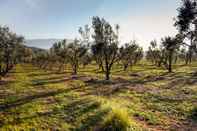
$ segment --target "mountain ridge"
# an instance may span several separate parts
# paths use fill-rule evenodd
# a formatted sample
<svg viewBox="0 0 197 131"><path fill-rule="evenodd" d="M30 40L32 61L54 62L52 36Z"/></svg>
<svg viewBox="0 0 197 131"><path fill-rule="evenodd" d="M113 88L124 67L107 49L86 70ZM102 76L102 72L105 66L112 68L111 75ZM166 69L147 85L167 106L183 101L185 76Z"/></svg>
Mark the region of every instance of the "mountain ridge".
<svg viewBox="0 0 197 131"><path fill-rule="evenodd" d="M42 49L50 49L54 43L58 42L59 41L63 40L64 39L49 38L45 39L40 38L36 39L29 39L25 40L25 43L24 44L29 47L34 47ZM70 39L65 39L69 42L72 42L72 40Z"/></svg>

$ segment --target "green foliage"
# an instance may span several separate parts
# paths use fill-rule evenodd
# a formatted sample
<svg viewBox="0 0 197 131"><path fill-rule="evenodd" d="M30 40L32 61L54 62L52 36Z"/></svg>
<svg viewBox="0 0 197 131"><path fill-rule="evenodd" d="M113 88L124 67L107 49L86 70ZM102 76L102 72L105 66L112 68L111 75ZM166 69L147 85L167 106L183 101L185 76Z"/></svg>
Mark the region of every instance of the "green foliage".
<svg viewBox="0 0 197 131"><path fill-rule="evenodd" d="M116 26L116 33L113 29L109 22L102 18L102 19L98 17L93 17L92 22L94 33L93 38L95 43L92 47L92 52L94 56L100 60L96 60L100 63L97 63L102 66L103 71L104 71L106 76L106 80L109 80L110 78L111 71L113 64L117 61L118 55L118 43L119 45L118 36L119 26Z"/></svg>
<svg viewBox="0 0 197 131"><path fill-rule="evenodd" d="M161 44L159 48L156 41L157 40L151 41L149 49L146 56L147 60L149 60L155 65L159 67L163 66L164 68L168 69L169 72L172 72L172 67L173 63L177 61L177 56L180 54L179 49L183 39L182 38L180 35L176 35L176 37L165 37L161 39Z"/></svg>
<svg viewBox="0 0 197 131"><path fill-rule="evenodd" d="M134 65L143 58L143 49L140 47L139 46L136 42L135 40L127 44L127 43L119 49L120 51L119 50L120 56L119 55L120 59L120 60L123 65L124 69L123 67L124 71L128 68L128 66L132 66Z"/></svg>
<svg viewBox="0 0 197 131"><path fill-rule="evenodd" d="M67 53L68 59L72 67L74 75L75 73L76 75L79 67L80 61L81 63L81 58L86 54L87 50L86 46L81 44L76 38L74 41L74 42L68 45Z"/></svg>
<svg viewBox="0 0 197 131"><path fill-rule="evenodd" d="M21 48L23 49L25 48L21 45L23 41L23 37L19 36L12 32L10 30L8 27L4 27L0 26L0 75L5 75L13 66L15 64L20 60L22 56L18 54L22 53L21 52L20 50Z"/></svg>
<svg viewBox="0 0 197 131"><path fill-rule="evenodd" d="M195 16L196 12L195 12L197 7L196 2L195 0L182 0L182 6L178 8L178 13L179 13L176 20L175 25L175 27L176 25L181 33L185 33L189 32L191 28L191 24L194 24L192 23L195 18Z"/></svg>
<svg viewBox="0 0 197 131"><path fill-rule="evenodd" d="M146 59L150 61L155 65L159 67L163 64L164 58L164 53L161 48L159 48L156 40L154 40L150 42L150 45L148 51L146 53Z"/></svg>
<svg viewBox="0 0 197 131"><path fill-rule="evenodd" d="M197 17L196 12L197 8L197 4L196 0L182 0L181 6L177 9L178 11L178 15L177 17L174 25L176 26L179 32L182 36L183 39L189 40L190 41L182 44L186 45L188 48L188 56L190 60L190 64L191 62L192 54L197 52L197 47L196 43L197 37L196 38L197 21Z"/></svg>

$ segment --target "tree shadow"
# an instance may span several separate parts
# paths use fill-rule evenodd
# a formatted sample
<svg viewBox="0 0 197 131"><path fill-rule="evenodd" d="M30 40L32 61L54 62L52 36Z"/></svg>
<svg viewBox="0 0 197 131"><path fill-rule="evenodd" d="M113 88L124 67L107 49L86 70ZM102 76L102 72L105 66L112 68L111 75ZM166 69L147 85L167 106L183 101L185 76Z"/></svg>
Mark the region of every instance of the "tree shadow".
<svg viewBox="0 0 197 131"><path fill-rule="evenodd" d="M43 72L41 73L33 72L28 74L29 77L33 77L40 76L40 77L45 76L49 76L55 74L52 72Z"/></svg>
<svg viewBox="0 0 197 131"><path fill-rule="evenodd" d="M8 85L9 84L15 83L14 82L14 80L7 80L9 81L4 80L0 80L0 90L2 86L3 87L4 85L4 87Z"/></svg>
<svg viewBox="0 0 197 131"><path fill-rule="evenodd" d="M37 79L33 80L31 86L38 86L50 84L57 84L66 82L74 80L83 80L87 79L87 77L82 75L81 76L77 75L72 75L68 77L62 76L58 76L47 78L41 79Z"/></svg>
<svg viewBox="0 0 197 131"><path fill-rule="evenodd" d="M175 75L170 79L168 84L164 86L164 88L168 88L169 90L169 88L178 87L178 86L180 87L184 87L188 85L190 86L195 85L197 84L197 76L192 73L192 74L189 73L184 75L182 74L183 75L179 74L181 75Z"/></svg>
<svg viewBox="0 0 197 131"><path fill-rule="evenodd" d="M130 79L126 79L121 77L114 78L114 79L110 81L100 80L96 78L92 78L87 80L82 80L85 84L86 87L89 87L87 91L87 95L93 94L96 95L100 95L105 96L112 95L126 89L133 89L138 91L137 87L138 88L139 87L140 92L143 92L144 90L144 94L147 90L152 90L149 88L145 89L144 85L148 83L152 83L163 81L169 83L159 86L160 89L165 89L177 86L184 86L187 84L194 85L197 81L197 77L192 76L188 74L185 77L181 72L177 73L170 73L166 72L158 75L140 76L139 78L138 73L135 78Z"/></svg>
<svg viewBox="0 0 197 131"><path fill-rule="evenodd" d="M54 76L46 75L51 77L43 78L44 77L40 78L39 78L35 80L42 81L50 81L55 80L66 79L66 77L67 76L63 75Z"/></svg>
<svg viewBox="0 0 197 131"><path fill-rule="evenodd" d="M150 77L146 77L142 79L137 78L129 79L129 80L119 77L114 79L110 81L101 80L97 79L91 79L86 81L82 81L85 83L86 87L89 87L88 90L89 93L88 94L100 95L105 96L113 95L113 94L121 92L121 91L126 89L127 90L135 89L140 88L140 91L143 88L145 88L144 85L145 84L149 82L154 82L164 80L164 78L162 77L158 77L152 76ZM143 89L145 91L149 89Z"/></svg>
<svg viewBox="0 0 197 131"><path fill-rule="evenodd" d="M75 131L79 131L92 130L98 130L96 126L98 126L99 122L103 121L103 120L108 112L110 111L108 110L101 110L95 113L96 114L91 115L85 119L83 124L79 125L80 126L76 128Z"/></svg>
<svg viewBox="0 0 197 131"><path fill-rule="evenodd" d="M52 91L48 92L44 92L33 95L28 96L21 98L18 99L14 101L1 104L0 105L0 111L6 111L13 108L20 106L33 101L36 99L43 98L51 96L53 96L63 93L68 92L73 89L62 89L60 90Z"/></svg>
<svg viewBox="0 0 197 131"><path fill-rule="evenodd" d="M170 128L170 130L174 130L185 131L196 131L197 127L197 108L194 108L190 113L190 115L184 120L183 120L179 123L175 125L172 125Z"/></svg>
<svg viewBox="0 0 197 131"><path fill-rule="evenodd" d="M73 128L70 130L76 130L83 131L97 124L96 122L98 122L103 117L105 112L100 108L100 103L88 97L83 97L81 98L71 99L71 101L67 104L62 103L63 105L57 107L54 107L52 111L44 112L41 113L35 112L34 115L25 117L18 117L15 119L9 122L1 122L0 127L4 126L5 125L15 125L20 124L28 120L31 120L35 118L39 118L39 120L42 120L41 117L46 120L52 118L57 118L55 119L62 122L62 120L71 125L73 125ZM84 118L83 122L79 120L82 118ZM50 122L46 124L48 125L46 126L50 126Z"/></svg>
<svg viewBox="0 0 197 131"><path fill-rule="evenodd" d="M64 83L64 82L72 80L73 79L67 78L58 79L54 79L50 78L52 79L48 78L50 79L44 79L38 80L40 79L34 80L33 80L30 86L42 86L50 84L57 84Z"/></svg>
<svg viewBox="0 0 197 131"><path fill-rule="evenodd" d="M64 117L64 120L69 123L72 122L76 122L78 118L80 118L82 116L91 112L93 112L97 109L100 108L100 103L95 101L93 101L89 99L79 99L81 100L77 100L72 102L66 106L64 108L64 113L69 114L69 115Z"/></svg>

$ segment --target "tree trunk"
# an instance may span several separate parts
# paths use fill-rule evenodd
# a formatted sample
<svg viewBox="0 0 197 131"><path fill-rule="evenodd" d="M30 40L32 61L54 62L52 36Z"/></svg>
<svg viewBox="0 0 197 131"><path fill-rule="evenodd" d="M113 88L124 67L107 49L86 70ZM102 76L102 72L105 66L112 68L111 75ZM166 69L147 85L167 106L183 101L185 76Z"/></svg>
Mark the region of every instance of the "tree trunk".
<svg viewBox="0 0 197 131"><path fill-rule="evenodd" d="M105 67L106 69L105 70L106 80L110 80L110 71L109 64L106 58L105 63Z"/></svg>
<svg viewBox="0 0 197 131"><path fill-rule="evenodd" d="M128 64L124 64L123 70L126 71L128 68Z"/></svg>
<svg viewBox="0 0 197 131"><path fill-rule="evenodd" d="M99 65L99 71L101 68L102 72L104 72L104 70L103 63L101 61Z"/></svg>
<svg viewBox="0 0 197 131"><path fill-rule="evenodd" d="M188 64L188 54L186 54L185 63L187 66Z"/></svg>
<svg viewBox="0 0 197 131"><path fill-rule="evenodd" d="M8 73L9 69L9 62L7 60L6 65L5 73Z"/></svg>
<svg viewBox="0 0 197 131"><path fill-rule="evenodd" d="M75 66L74 71L74 75L77 75L77 68Z"/></svg>
<svg viewBox="0 0 197 131"><path fill-rule="evenodd" d="M110 80L110 72L107 68L105 75L106 75L106 80Z"/></svg>
<svg viewBox="0 0 197 131"><path fill-rule="evenodd" d="M74 64L73 70L73 74L76 75L77 75L77 64Z"/></svg>
<svg viewBox="0 0 197 131"><path fill-rule="evenodd" d="M169 73L173 72L172 71L172 53L170 53L169 56L168 69Z"/></svg>
<svg viewBox="0 0 197 131"><path fill-rule="evenodd" d="M159 61L158 63L158 67L161 67L162 61Z"/></svg>
<svg viewBox="0 0 197 131"><path fill-rule="evenodd" d="M188 64L191 64L192 60L192 50L190 48L188 58Z"/></svg>
<svg viewBox="0 0 197 131"><path fill-rule="evenodd" d="M2 65L0 63L0 77L2 74Z"/></svg>

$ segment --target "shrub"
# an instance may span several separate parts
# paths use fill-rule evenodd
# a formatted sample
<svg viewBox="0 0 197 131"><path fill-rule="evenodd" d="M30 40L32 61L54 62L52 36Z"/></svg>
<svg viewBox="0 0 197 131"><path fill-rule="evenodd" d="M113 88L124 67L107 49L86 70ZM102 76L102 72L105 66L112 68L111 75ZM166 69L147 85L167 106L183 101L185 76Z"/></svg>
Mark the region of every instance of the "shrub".
<svg viewBox="0 0 197 131"><path fill-rule="evenodd" d="M105 131L127 131L130 127L131 129L131 123L128 113L127 115L127 111L119 109L112 109L112 110L104 122L102 130L103 129Z"/></svg>

